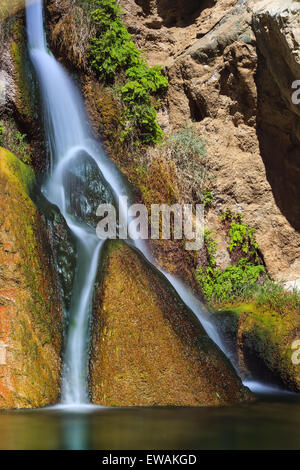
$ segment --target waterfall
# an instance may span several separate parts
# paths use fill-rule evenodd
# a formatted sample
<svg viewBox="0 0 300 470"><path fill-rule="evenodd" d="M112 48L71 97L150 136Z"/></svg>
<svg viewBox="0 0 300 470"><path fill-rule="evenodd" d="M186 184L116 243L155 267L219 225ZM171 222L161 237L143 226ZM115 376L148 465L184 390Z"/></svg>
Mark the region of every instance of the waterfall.
<svg viewBox="0 0 300 470"><path fill-rule="evenodd" d="M71 305L68 315L69 320L64 358L62 390L62 402L66 404L80 404L89 402L87 382L89 341L90 336L89 329L91 316L93 292L97 273L99 256L103 243L96 237L96 231L78 217L69 193L68 175L71 168L82 155L88 156L97 166L102 182L108 185L115 201L121 196L126 196L130 199L130 194L124 178L115 166L108 158L100 145L94 138L89 126L82 99L75 85L64 69L55 59L47 47L43 24L43 9L41 0L26 0L26 14L29 54L37 76L41 92L45 133L50 156L50 174L42 189L48 200L58 206L77 242L77 265ZM172 285L185 304L194 312L213 341L225 352L223 345L215 328L207 318L201 303L184 283L172 275L160 270ZM138 250L153 264L155 264L144 241L140 240L133 242Z"/></svg>

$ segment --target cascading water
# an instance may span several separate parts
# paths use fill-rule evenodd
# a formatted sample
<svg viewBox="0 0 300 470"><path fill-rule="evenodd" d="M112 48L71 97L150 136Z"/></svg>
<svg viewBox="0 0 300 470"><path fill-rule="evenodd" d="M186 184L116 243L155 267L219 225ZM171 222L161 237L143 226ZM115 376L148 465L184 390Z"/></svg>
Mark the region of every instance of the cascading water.
<svg viewBox="0 0 300 470"><path fill-rule="evenodd" d="M92 305L92 299L99 258L103 242L98 239L95 231L86 223L77 217L76 210L72 204L68 181L68 173L81 155L87 156L96 164L103 183L107 184L115 201L121 196L126 196L130 199L129 192L124 179L117 169L104 153L100 145L93 137L89 127L82 100L75 86L64 70L47 49L43 25L42 0L26 0L26 11L28 42L30 57L37 75L41 91L46 136L51 159L51 169L49 178L43 188L43 192L50 202L58 206L77 242L77 266L71 305L68 315L69 319L63 372L62 401L67 404L88 403L87 377L89 341L89 327ZM207 318L199 301L183 283L170 274L161 271L172 285L184 302L196 315L209 335L226 354L223 345L215 328ZM140 240L133 243L153 265L154 262L144 241Z"/></svg>

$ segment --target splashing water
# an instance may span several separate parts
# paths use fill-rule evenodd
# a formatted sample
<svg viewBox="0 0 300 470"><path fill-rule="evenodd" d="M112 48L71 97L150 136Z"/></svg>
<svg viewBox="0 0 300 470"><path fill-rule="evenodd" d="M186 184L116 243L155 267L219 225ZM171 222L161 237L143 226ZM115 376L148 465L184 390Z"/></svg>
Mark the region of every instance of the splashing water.
<svg viewBox="0 0 300 470"><path fill-rule="evenodd" d="M89 401L87 383L89 340L90 336L89 328L91 315L93 293L98 266L98 260L103 244L96 236L96 232L78 218L70 197L68 186L68 171L81 154L85 154L96 163L102 179L110 188L116 202L120 196L126 196L130 199L130 194L125 179L105 154L100 145L93 137L88 122L81 97L73 82L62 67L47 49L43 24L43 13L41 0L26 0L26 11L28 44L30 57L38 79L41 91L46 139L50 155L50 175L42 190L50 202L58 206L77 242L77 266L70 310L68 313L69 321L64 359L62 393L62 402L66 404L83 404ZM160 270L172 285L185 304L194 312L213 341L226 353L225 349L215 328L205 314L201 303L184 283L168 273ZM140 240L133 243L152 264L155 264L144 241Z"/></svg>

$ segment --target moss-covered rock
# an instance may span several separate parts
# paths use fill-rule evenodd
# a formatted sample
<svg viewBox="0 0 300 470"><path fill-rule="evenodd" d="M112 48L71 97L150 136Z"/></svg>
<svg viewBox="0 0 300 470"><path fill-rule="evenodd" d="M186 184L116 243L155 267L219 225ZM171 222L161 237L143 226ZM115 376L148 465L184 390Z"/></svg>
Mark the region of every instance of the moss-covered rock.
<svg viewBox="0 0 300 470"><path fill-rule="evenodd" d="M57 402L60 390L61 352L63 329L63 318L59 291L57 287L56 278L43 218L36 207L29 195L34 187L35 179L31 169L6 150L0 147L0 321L0 345L2 353L0 367L0 408L39 407Z"/></svg>
<svg viewBox="0 0 300 470"><path fill-rule="evenodd" d="M8 1L1 1L0 4L0 22L1 22L15 14L20 10L24 8L24 0L10 0Z"/></svg>
<svg viewBox="0 0 300 470"><path fill-rule="evenodd" d="M293 342L300 339L300 315L295 311L280 313L254 303L242 304L219 311L214 314L215 320L221 334L227 343L227 347L231 350L233 359L245 378L263 381L293 391L300 391L300 365L294 364L292 358L295 352L292 348Z"/></svg>
<svg viewBox="0 0 300 470"><path fill-rule="evenodd" d="M101 277L96 294L90 366L90 386L92 402L103 405L114 406L196 406L223 405L251 399L249 391L242 384L228 361L209 338L196 318L182 303L170 286L145 260L126 245L118 241L109 242L101 266Z"/></svg>

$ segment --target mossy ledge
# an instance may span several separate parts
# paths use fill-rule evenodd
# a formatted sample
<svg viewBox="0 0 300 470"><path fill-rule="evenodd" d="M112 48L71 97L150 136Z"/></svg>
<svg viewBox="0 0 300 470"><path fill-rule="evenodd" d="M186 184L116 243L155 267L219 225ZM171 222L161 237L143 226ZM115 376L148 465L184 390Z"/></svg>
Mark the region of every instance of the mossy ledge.
<svg viewBox="0 0 300 470"><path fill-rule="evenodd" d="M32 170L7 150L0 148L0 264L0 345L6 349L0 365L0 408L27 408L40 407L55 403L59 400L60 389L61 355L63 328L63 317L59 291L57 283L44 220L29 195L35 184L35 178Z"/></svg>
<svg viewBox="0 0 300 470"><path fill-rule="evenodd" d="M300 366L293 363L292 358L293 352L292 343L300 338L300 314L294 311L286 311L284 314L253 302L224 307L221 311L214 312L213 316L219 329L232 353L233 358L245 378L255 380L260 380L290 391L300 392Z"/></svg>
<svg viewBox="0 0 300 470"><path fill-rule="evenodd" d="M109 406L219 406L251 400L251 394L242 384L229 362L206 334L198 321L176 296L172 289L164 284L153 268L137 253L121 241L109 241L101 265L102 272L95 298L90 368L90 384L91 398L93 403Z"/></svg>

